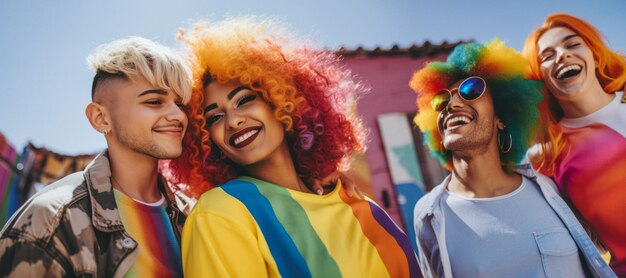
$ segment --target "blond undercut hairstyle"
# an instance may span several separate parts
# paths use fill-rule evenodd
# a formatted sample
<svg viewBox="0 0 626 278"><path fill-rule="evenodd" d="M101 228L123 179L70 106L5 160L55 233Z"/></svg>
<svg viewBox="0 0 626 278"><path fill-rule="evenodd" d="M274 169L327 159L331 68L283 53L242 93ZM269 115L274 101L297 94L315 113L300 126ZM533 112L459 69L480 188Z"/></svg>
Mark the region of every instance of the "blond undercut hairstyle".
<svg viewBox="0 0 626 278"><path fill-rule="evenodd" d="M87 59L88 65L94 70L95 74L92 85L92 101L98 85L108 80L120 78L126 80L131 76L142 76L154 87L174 92L181 97L183 103L187 104L191 96L192 83L191 72L184 59L167 47L147 39L139 37L132 37L118 40L98 46L94 51Z"/></svg>

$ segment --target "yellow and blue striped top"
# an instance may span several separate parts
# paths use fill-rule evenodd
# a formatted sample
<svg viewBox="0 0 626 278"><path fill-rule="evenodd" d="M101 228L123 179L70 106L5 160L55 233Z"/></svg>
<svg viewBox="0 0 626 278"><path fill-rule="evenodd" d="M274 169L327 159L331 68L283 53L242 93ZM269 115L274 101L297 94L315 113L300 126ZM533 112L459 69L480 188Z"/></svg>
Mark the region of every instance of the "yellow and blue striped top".
<svg viewBox="0 0 626 278"><path fill-rule="evenodd" d="M344 277L421 277L417 259L407 237L381 208L371 200L365 200L347 195L339 182L333 192L322 196L293 190L249 177L240 177L205 193L200 199L187 219L182 237L183 267L186 276L195 277Z"/></svg>

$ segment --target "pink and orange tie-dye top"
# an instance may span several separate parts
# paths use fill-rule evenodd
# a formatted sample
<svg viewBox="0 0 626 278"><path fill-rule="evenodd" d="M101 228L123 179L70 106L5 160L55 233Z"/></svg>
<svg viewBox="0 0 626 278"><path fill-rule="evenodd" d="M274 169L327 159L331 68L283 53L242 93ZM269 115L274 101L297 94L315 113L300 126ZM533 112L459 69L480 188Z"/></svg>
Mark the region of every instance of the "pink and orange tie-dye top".
<svg viewBox="0 0 626 278"><path fill-rule="evenodd" d="M183 277L180 244L176 239L172 225L168 217L165 207L165 197L155 203L150 204L137 201L117 190L113 190L121 219L126 231L137 243L137 247L140 251L134 264L125 275L125 277Z"/></svg>
<svg viewBox="0 0 626 278"><path fill-rule="evenodd" d="M607 246L611 253L610 267L620 276L626 276L626 219L624 215L626 211L626 105L623 92L618 92L612 102L598 111L584 117L573 119L563 119L560 123L566 137L570 144L569 152L564 152L558 159L554 177L562 193L570 199L575 207Z"/></svg>

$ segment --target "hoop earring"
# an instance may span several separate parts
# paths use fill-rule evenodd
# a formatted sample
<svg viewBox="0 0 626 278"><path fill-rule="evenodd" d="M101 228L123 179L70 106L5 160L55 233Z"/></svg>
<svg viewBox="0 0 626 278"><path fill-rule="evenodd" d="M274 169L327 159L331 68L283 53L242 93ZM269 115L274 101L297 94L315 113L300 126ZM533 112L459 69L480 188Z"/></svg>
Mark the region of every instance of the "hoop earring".
<svg viewBox="0 0 626 278"><path fill-rule="evenodd" d="M106 131L108 130L104 129L100 132L105 136L106 136L108 132Z"/></svg>
<svg viewBox="0 0 626 278"><path fill-rule="evenodd" d="M498 144L501 151L506 154L507 153L512 149L513 141L512 136L509 132L508 134L509 140L508 144L503 144L504 139L501 138L501 133L505 133L505 131L503 129L502 132L498 131ZM503 137L506 138L506 136Z"/></svg>

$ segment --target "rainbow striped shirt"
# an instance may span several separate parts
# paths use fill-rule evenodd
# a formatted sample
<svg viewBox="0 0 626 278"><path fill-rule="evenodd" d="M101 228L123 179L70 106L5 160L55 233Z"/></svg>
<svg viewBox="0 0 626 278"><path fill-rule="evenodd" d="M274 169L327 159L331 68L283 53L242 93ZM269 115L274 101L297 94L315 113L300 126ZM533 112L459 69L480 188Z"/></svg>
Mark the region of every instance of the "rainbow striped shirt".
<svg viewBox="0 0 626 278"><path fill-rule="evenodd" d="M416 257L407 237L381 208L372 201L347 196L339 181L333 192L322 196L292 190L249 177L241 177L204 193L187 219L182 236L183 264L185 275L192 277L365 277L422 277Z"/></svg>
<svg viewBox="0 0 626 278"><path fill-rule="evenodd" d="M125 277L182 277L182 272L180 246L174 234L173 228L164 206L165 200L163 197L157 204L144 204L136 201L119 191L114 189L114 194L116 202L122 222L127 233L135 240L140 251L134 264L125 275Z"/></svg>

